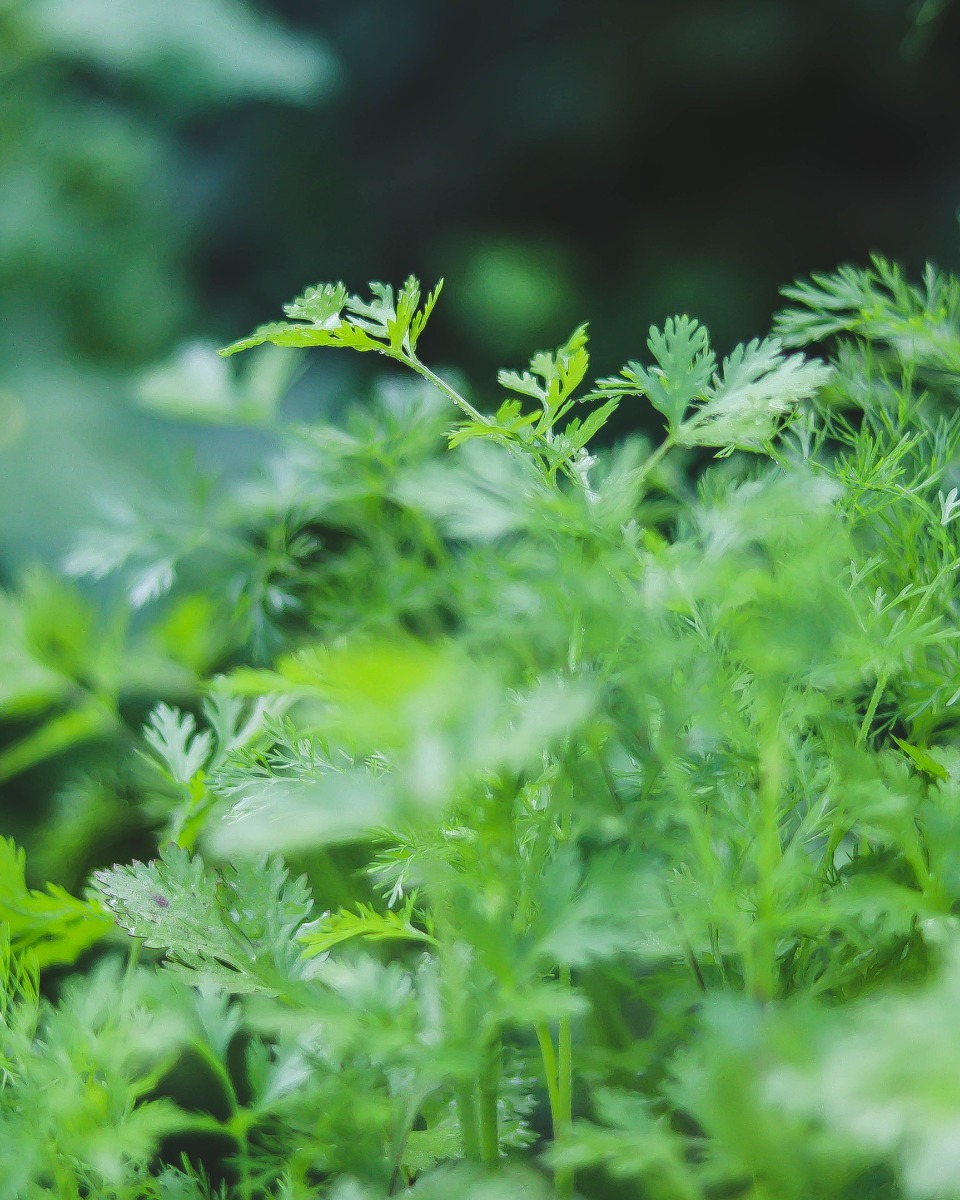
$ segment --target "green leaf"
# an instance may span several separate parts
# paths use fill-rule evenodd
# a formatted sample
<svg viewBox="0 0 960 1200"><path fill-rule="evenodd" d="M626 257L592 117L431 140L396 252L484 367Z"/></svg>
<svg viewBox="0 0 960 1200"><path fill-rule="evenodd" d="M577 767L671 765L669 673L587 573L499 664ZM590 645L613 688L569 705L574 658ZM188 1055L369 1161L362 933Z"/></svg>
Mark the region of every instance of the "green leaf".
<svg viewBox="0 0 960 1200"><path fill-rule="evenodd" d="M563 429L563 436L573 452L585 448L606 424L610 417L619 406L620 398L615 397L594 410L582 420L576 418Z"/></svg>
<svg viewBox="0 0 960 1200"><path fill-rule="evenodd" d="M403 1165L408 1172L420 1174L442 1162L457 1159L461 1155L462 1130L454 1112L447 1112L437 1121L421 1129L412 1130L408 1136L403 1155Z"/></svg>
<svg viewBox="0 0 960 1200"><path fill-rule="evenodd" d="M144 731L145 739L165 766L171 778L182 785L188 783L207 765L213 745L213 737L209 731L197 732L194 716L161 703L151 713Z"/></svg>
<svg viewBox="0 0 960 1200"><path fill-rule="evenodd" d="M280 860L260 858L226 867L219 875L207 870L201 859L176 846L167 845L157 860L112 868L94 873L95 884L120 926L152 948L162 949L170 963L193 983L209 978L230 993L258 992L284 994L303 980L297 937L311 916L312 904L304 879L290 880Z"/></svg>
<svg viewBox="0 0 960 1200"><path fill-rule="evenodd" d="M784 419L800 402L813 396L832 376L831 369L818 360L808 360L801 355L784 355L779 339L771 338L739 346L724 361L721 369L705 392L703 402L692 415L680 425L676 433L677 444L712 446L728 453L735 449L762 451L768 445Z"/></svg>
<svg viewBox="0 0 960 1200"><path fill-rule="evenodd" d="M369 286L372 296L369 300L347 295L343 284L321 284L310 288L284 308L292 322L277 322L261 326L251 335L234 343L219 352L225 356L269 342L279 346L338 346L363 352L376 351L404 361L413 356L419 338L434 308L442 285L440 281L420 308L421 287L415 277L410 276L396 295L390 285L373 281Z"/></svg>
<svg viewBox="0 0 960 1200"><path fill-rule="evenodd" d="M585 871L571 854L558 854L544 870L542 909L531 929L537 939L535 953L545 960L580 966L625 953L646 958L680 957L684 951L682 935L667 901L654 865L638 857L610 852L596 858Z"/></svg>
<svg viewBox="0 0 960 1200"><path fill-rule="evenodd" d="M495 1173L473 1164L458 1164L452 1167L444 1166L427 1174L410 1189L410 1200L448 1200L452 1197L464 1200L553 1200L554 1192L540 1174L519 1164L502 1164Z"/></svg>
<svg viewBox="0 0 960 1200"><path fill-rule="evenodd" d="M329 50L299 29L295 32L236 0L164 0L163 7L119 10L108 0L35 0L29 14L28 35L55 56L135 75L138 85L151 82L166 94L171 87L181 96L206 104L260 96L298 104L333 86L338 68Z"/></svg>
<svg viewBox="0 0 960 1200"><path fill-rule="evenodd" d="M900 267L879 255L873 255L868 269L845 265L832 274L817 274L783 289L783 294L793 305L779 314L774 328L788 346L802 346L848 333L867 341L891 347L903 361L955 380L960 376L960 279L927 263L920 286L907 281Z"/></svg>
<svg viewBox="0 0 960 1200"><path fill-rule="evenodd" d="M530 370L520 373L506 370L498 372L498 380L504 388L538 400L543 407L545 415L553 420L569 406L570 399L585 377L590 361L586 348L588 341L587 325L583 324L573 331L569 339L555 351L539 351L530 359Z"/></svg>
<svg viewBox="0 0 960 1200"><path fill-rule="evenodd" d="M317 770L313 778L286 778L281 771L251 776L223 793L225 802L206 823L204 844L217 855L245 859L264 851L288 854L300 854L343 843L363 842L378 830L396 823L400 806L391 779L364 768L351 766L341 769Z"/></svg>
<svg viewBox="0 0 960 1200"><path fill-rule="evenodd" d="M63 661L57 661L48 653L44 654L44 643L51 650L64 649L65 634L74 635L86 647L91 632L74 604L61 595L53 605L46 606L46 618L39 620L31 601L36 589L28 588L19 595L0 591L0 717L20 717L43 711L65 700L76 686ZM60 647L49 644L44 634L51 627L60 632Z"/></svg>
<svg viewBox="0 0 960 1200"><path fill-rule="evenodd" d="M436 945L436 940L427 932L413 925L414 898L410 897L400 911L388 910L380 914L371 905L358 904L355 911L345 910L326 914L317 920L304 926L298 937L304 947L304 957L313 958L325 953L338 944L357 938L369 941L400 940L416 941Z"/></svg>
<svg viewBox="0 0 960 1200"><path fill-rule="evenodd" d="M32 732L4 747L0 752L0 781L8 780L78 746L116 733L118 728L115 716L96 700L88 700L72 710L52 716L41 724Z"/></svg>
<svg viewBox="0 0 960 1200"><path fill-rule="evenodd" d="M622 369L620 376L600 380L589 398L647 396L654 407L666 417L668 433L675 433L688 406L703 394L715 370L716 358L710 347L707 330L694 319L684 315L668 319L662 330L651 325L647 344L657 365L648 369L633 360Z"/></svg>
<svg viewBox="0 0 960 1200"><path fill-rule="evenodd" d="M497 411L495 418L484 422L471 421L459 426L449 435L448 444L450 449L455 449L473 439L492 439L508 445L514 441L527 442L532 441L531 434L533 427L538 425L543 415L540 411L524 412L520 400L512 399L504 402Z"/></svg>
<svg viewBox="0 0 960 1200"><path fill-rule="evenodd" d="M913 763L917 770L937 780L947 780L949 776L947 770L924 748L911 744L893 735L893 740Z"/></svg>
<svg viewBox="0 0 960 1200"><path fill-rule="evenodd" d="M540 481L499 450L487 444L475 443L466 448L456 462L439 460L404 474L392 490L393 497L412 511L422 513L435 522L441 531L452 538L482 541L493 540L518 531L535 519L534 497L545 498ZM487 427L480 427L483 433L493 432Z"/></svg>
<svg viewBox="0 0 960 1200"><path fill-rule="evenodd" d="M45 892L27 888L25 855L11 839L0 838L0 925L6 926L14 952L31 954L40 967L56 964L72 964L85 950L109 933L112 924L109 914L95 901L78 899L56 885L48 884Z"/></svg>
<svg viewBox="0 0 960 1200"><path fill-rule="evenodd" d="M921 1200L950 1196L955 1187L957 1150L953 1135L960 1097L960 1042L951 1017L960 994L960 963L956 943L950 940L942 967L923 986L873 996L852 1010L822 1014L814 1030L796 1021L794 1054L780 1065L767 1065L763 1084L766 1104L777 1111L825 1126L862 1157L895 1165L905 1196Z"/></svg>
<svg viewBox="0 0 960 1200"><path fill-rule="evenodd" d="M218 425L265 425L275 421L279 405L299 365L298 355L281 352L274 346L264 346L250 357L243 370L235 371L218 354L214 345L202 342L194 342L181 347L172 359L149 370L140 378L138 400L141 406L166 417Z"/></svg>
<svg viewBox="0 0 960 1200"><path fill-rule="evenodd" d="M307 288L299 297L284 306L285 314L293 319L307 322L319 329L333 330L339 328L341 321L341 315L348 298L346 289L342 283L333 284L327 283Z"/></svg>
<svg viewBox="0 0 960 1200"><path fill-rule="evenodd" d="M696 1180L694 1169L687 1161L684 1138L672 1129L666 1117L656 1115L655 1106L648 1097L620 1089L600 1088L592 1095L599 1123L577 1120L559 1143L550 1148L547 1157L552 1166L578 1170L599 1166L614 1179L640 1179L651 1195L675 1198L679 1200L701 1200L704 1194Z"/></svg>

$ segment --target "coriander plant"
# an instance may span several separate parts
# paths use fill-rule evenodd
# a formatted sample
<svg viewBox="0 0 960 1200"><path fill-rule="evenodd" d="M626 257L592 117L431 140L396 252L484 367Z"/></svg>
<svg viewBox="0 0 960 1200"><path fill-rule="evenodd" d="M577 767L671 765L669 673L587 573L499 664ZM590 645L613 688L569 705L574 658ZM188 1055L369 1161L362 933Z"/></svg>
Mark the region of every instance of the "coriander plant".
<svg viewBox="0 0 960 1200"><path fill-rule="evenodd" d="M644 355L590 384L587 328L498 378L504 395L492 408L423 359L419 346L440 288L424 297L416 280L351 297L341 283L310 288L271 323L222 353L325 346L378 354L407 373L343 422L291 428L264 477L202 496L204 522L130 520L73 560L78 572L126 571L137 601L213 607L229 649L194 698L165 696L151 711L135 754L134 801L160 842L152 859L99 869L85 898L28 888L16 847L1 878L0 1145L25 1147L0 1197L384 1198L655 1197L659 1200L928 1198L957 1196L960 1047L951 1014L959 1000L960 792L957 493L960 486L960 281L930 268L919 287L882 259L791 287L773 335L718 358L702 325L681 315L650 331ZM660 438L597 446L614 410L650 405L663 421ZM100 941L96 962L46 999L37 972L71 963Z"/></svg>

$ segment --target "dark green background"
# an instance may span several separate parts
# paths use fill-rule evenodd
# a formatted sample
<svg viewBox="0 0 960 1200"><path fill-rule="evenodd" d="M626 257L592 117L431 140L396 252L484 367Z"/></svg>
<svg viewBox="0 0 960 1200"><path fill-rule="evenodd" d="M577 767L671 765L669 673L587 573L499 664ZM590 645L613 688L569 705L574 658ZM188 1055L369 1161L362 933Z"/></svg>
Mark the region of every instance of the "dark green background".
<svg viewBox="0 0 960 1200"><path fill-rule="evenodd" d="M646 327L680 310L707 322L720 349L765 332L781 285L796 275L881 251L919 270L926 257L953 266L960 181L960 12L952 5L911 6L900 0L681 0L658 4L613 0L504 0L473 6L442 0L260 1L191 0L9 0L0 11L0 549L9 572L38 554L54 560L68 549L77 528L95 518L94 495L169 489L172 467L188 445L213 472L259 457L263 443L227 430L204 437L136 411L137 375L189 337L229 340L268 318L307 283L341 277L356 290L370 278L447 277L447 291L423 352L467 372L480 403L493 403L493 373L591 321L598 374L644 353ZM354 366L320 356L300 390L300 412L363 394Z"/></svg>

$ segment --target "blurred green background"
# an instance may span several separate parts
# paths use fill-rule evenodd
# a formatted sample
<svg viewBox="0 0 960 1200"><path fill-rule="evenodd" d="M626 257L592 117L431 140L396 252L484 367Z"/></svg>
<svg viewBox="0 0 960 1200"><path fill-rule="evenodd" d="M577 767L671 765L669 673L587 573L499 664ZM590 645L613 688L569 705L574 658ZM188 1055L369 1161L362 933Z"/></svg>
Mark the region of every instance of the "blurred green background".
<svg viewBox="0 0 960 1200"><path fill-rule="evenodd" d="M953 265L960 184L960 14L949 4L898 0L593 0L491 0L480 6L437 0L353 0L343 5L281 0L0 0L0 570L9 581L33 558L58 563L106 496L174 494L191 455L214 475L263 456L262 436L236 430L198 431L147 411L158 388L214 397L224 385L207 350L178 350L187 340L225 341L270 318L307 283L340 277L357 290L370 278L446 277L448 287L424 350L429 359L465 370L482 405L499 366L515 365L590 320L598 374L642 353L646 327L674 311L689 311L710 324L719 347L766 332L779 287L795 275L881 250L917 269L926 257ZM356 366L330 355L311 365L292 403L314 411L364 391Z"/></svg>

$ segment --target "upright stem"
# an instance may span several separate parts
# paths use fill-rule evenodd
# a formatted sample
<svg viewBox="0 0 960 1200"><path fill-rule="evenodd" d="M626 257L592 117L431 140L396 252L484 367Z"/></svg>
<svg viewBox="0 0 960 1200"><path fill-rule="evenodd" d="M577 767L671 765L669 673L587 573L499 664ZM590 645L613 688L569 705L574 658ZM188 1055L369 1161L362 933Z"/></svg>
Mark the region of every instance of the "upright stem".
<svg viewBox="0 0 960 1200"><path fill-rule="evenodd" d="M500 1069L499 1043L495 1044L487 1049L484 1062L476 1079L461 1082L455 1088L455 1103L465 1157L470 1160L481 1162L488 1166L498 1165L500 1157L498 1118L499 1080Z"/></svg>
<svg viewBox="0 0 960 1200"><path fill-rule="evenodd" d="M782 785L782 748L778 731L775 725L764 733L760 748L759 779L760 825L758 844L758 891L757 918L754 933L754 955L752 989L756 997L763 1001L771 1000L776 993L778 969L774 926L777 914L776 875L783 855L779 824L780 796Z"/></svg>
<svg viewBox="0 0 960 1200"><path fill-rule="evenodd" d="M868 735L887 682L887 677L885 673L881 673L877 680L869 701L868 706L857 736L856 743L858 747L863 745Z"/></svg>
<svg viewBox="0 0 960 1200"><path fill-rule="evenodd" d="M572 1119L572 1042L569 1018L561 1018L558 1030L558 1046L555 1050L552 1034L546 1022L537 1022L536 1033L541 1053L550 1110L554 1145L558 1147L565 1132L569 1129ZM553 1170L556 1200L569 1200L573 1196L574 1176L569 1168L558 1166ZM565 973L569 985L569 970L565 968L560 977Z"/></svg>
<svg viewBox="0 0 960 1200"><path fill-rule="evenodd" d="M480 1156L483 1162L489 1166L497 1165L500 1159L498 1120L499 1075L500 1074L499 1045L495 1044L490 1049L487 1060L479 1078L479 1126Z"/></svg>
<svg viewBox="0 0 960 1200"><path fill-rule="evenodd" d="M434 929L436 934L446 1039L459 1049L466 1041L469 1032L465 1029L463 999L468 983L468 965L458 959L455 932L450 920L449 896L441 892L432 903ZM453 1078L454 1104L461 1135L461 1144L464 1157L474 1162L482 1161L477 1076Z"/></svg>
<svg viewBox="0 0 960 1200"><path fill-rule="evenodd" d="M558 1022L557 1087L557 1111L554 1117L554 1138L557 1143L562 1143L572 1124L572 1075L573 1071L572 1040L572 1022L569 1015L563 1015ZM573 1170L561 1167L555 1174L555 1187L558 1200L568 1200L573 1195L574 1181ZM565 992L569 992L571 984L570 968L564 965L560 970L561 986Z"/></svg>
<svg viewBox="0 0 960 1200"><path fill-rule="evenodd" d="M640 467L637 473L636 480L643 480L656 468L666 455L676 444L672 437L668 435L658 448L651 453L651 454Z"/></svg>
<svg viewBox="0 0 960 1200"><path fill-rule="evenodd" d="M546 1022L541 1021L536 1024L536 1033L540 1048L551 1116L551 1126L555 1127L559 1105L557 1059L550 1029Z"/></svg>
<svg viewBox="0 0 960 1200"><path fill-rule="evenodd" d="M538 1031L545 1068L548 1078L548 1093L550 1097L554 1145L560 1147L572 1125L573 1056L572 1039L572 1020L568 1013L563 1013L558 1020L556 1056L553 1055L553 1046L548 1029L545 1037ZM558 1166L553 1173L557 1200L571 1200L574 1190L574 1174L571 1168ZM564 842L570 837L571 815L570 795L562 794L559 815L560 841ZM571 973L569 965L563 963L559 968L559 980L562 992L568 997L571 987ZM554 1087L551 1091L549 1080L552 1073Z"/></svg>
<svg viewBox="0 0 960 1200"><path fill-rule="evenodd" d="M457 1083L455 1094L455 1106L460 1127L464 1155L469 1160L478 1161L482 1158L479 1128L480 1124L476 1090L474 1081Z"/></svg>

